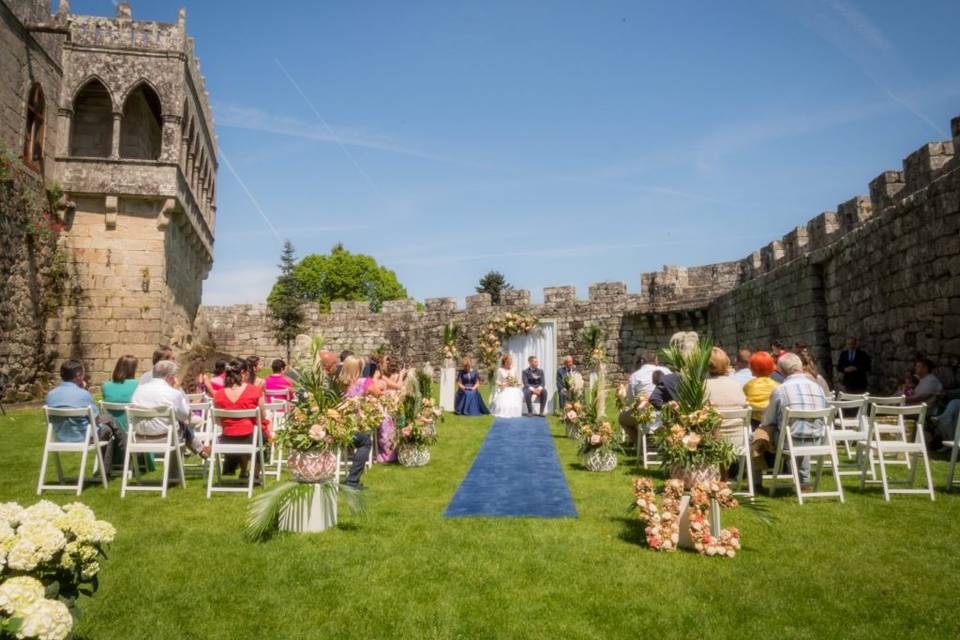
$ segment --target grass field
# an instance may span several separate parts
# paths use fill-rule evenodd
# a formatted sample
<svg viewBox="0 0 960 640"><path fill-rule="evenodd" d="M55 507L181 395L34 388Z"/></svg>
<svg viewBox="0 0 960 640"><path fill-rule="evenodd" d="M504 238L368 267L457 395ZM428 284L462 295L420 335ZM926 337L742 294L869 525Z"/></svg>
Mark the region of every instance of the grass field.
<svg viewBox="0 0 960 640"><path fill-rule="evenodd" d="M492 419L447 417L430 465L420 470L381 465L368 472L369 516L361 521L344 514L339 528L315 535L285 535L260 545L244 542L241 529L247 501L244 495L221 495L207 501L199 478L163 499L151 493L119 498L119 483L86 489L81 499L119 530L101 574L102 588L95 598L83 600L78 639L283 638L741 638L958 638L960 497L938 491L936 503L913 495L885 503L877 488L860 495L853 480L846 480L847 502L821 501L799 506L790 494L764 500L777 520L769 527L747 509L723 512L724 524L741 527L744 549L734 560L702 558L690 553L658 554L642 548L642 527L625 511L631 500L632 457L611 474L592 474L579 467L574 443L561 437L560 425L552 423L556 444L580 516L576 520L444 519L441 515L478 450ZM0 501L34 502L43 435L41 412L35 409L13 411L1 420ZM946 464L935 462L935 479L942 490ZM59 504L75 500L69 493L46 494Z"/></svg>

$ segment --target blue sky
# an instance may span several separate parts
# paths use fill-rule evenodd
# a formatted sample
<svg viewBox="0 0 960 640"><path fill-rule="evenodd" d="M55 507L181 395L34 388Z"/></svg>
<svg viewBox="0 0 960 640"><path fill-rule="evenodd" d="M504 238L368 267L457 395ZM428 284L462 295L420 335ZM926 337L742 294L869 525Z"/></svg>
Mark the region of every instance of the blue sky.
<svg viewBox="0 0 960 640"><path fill-rule="evenodd" d="M261 302L275 277L281 238L291 238L300 254L326 251L339 241L395 270L413 298L469 295L483 273L494 268L539 300L543 286L575 284L582 298L591 282L615 280L638 292L641 273L669 264L690 265L738 259L846 199L868 191L868 181L929 140L949 139L949 118L960 114L960 5L954 0L914 3L869 1L751 2L455 2L194 0L186 5L188 31L195 37L214 110L221 152L215 265L204 287L204 303ZM134 18L174 21L181 2L136 0ZM111 0L72 0L73 11L111 15Z"/></svg>

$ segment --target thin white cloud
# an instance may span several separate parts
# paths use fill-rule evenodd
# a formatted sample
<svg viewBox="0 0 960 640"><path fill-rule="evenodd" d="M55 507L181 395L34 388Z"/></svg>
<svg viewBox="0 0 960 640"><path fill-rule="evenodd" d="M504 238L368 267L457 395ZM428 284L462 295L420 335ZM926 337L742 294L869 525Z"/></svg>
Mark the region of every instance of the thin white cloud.
<svg viewBox="0 0 960 640"><path fill-rule="evenodd" d="M217 126L256 131L297 138L311 141L352 146L429 159L438 159L436 156L415 148L400 143L385 135L371 133L362 129L346 127L327 128L321 123L308 122L291 116L272 114L257 108L233 103L218 103L215 107Z"/></svg>
<svg viewBox="0 0 960 640"><path fill-rule="evenodd" d="M893 46L876 24L855 6L849 2L842 1L830 2L831 9L842 17L853 31L869 46L884 51L893 51Z"/></svg>
<svg viewBox="0 0 960 640"><path fill-rule="evenodd" d="M332 225L328 226L281 227L277 229L278 233L285 238L291 238L307 234L349 231L368 230L372 228L370 225ZM262 230L229 230L227 231L218 232L218 237L249 237L260 236L263 234Z"/></svg>

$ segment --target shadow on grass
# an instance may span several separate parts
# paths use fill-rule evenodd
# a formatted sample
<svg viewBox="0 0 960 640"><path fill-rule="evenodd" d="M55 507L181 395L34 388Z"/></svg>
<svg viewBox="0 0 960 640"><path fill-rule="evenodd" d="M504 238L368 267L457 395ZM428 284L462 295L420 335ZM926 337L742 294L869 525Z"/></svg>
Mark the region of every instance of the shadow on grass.
<svg viewBox="0 0 960 640"><path fill-rule="evenodd" d="M636 517L632 517L626 515L622 516L609 518L610 522L617 522L623 525L619 534L618 538L630 544L641 546L646 546L646 536L643 523Z"/></svg>

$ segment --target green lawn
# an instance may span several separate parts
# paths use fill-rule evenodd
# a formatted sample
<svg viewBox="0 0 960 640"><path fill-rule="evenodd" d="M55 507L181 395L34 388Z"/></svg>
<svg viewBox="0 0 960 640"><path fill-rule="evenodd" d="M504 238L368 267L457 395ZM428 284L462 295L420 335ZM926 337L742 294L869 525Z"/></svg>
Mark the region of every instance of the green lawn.
<svg viewBox="0 0 960 640"><path fill-rule="evenodd" d="M199 478L163 499L154 494L134 494L121 501L118 482L85 490L82 499L119 530L101 574L102 588L95 598L83 600L79 639L231 638L694 638L958 638L960 497L938 491L936 502L909 495L885 504L878 488L859 495L854 480L846 480L847 502L817 501L799 507L790 493L766 502L777 519L771 528L746 509L724 512L724 524L741 527L744 549L734 560L702 558L690 553L658 554L642 548L642 527L625 511L631 499L632 458L610 474L592 474L579 468L574 443L561 437L561 427L553 423L555 440L579 514L577 520L443 519L442 513L472 461L492 420L448 418L441 428L441 441L425 469L377 466L363 478L369 486L369 518L357 521L344 513L340 527L317 535L286 535L260 545L246 543L240 533L247 500L241 495L219 495L207 501ZM0 455L0 501L34 502L43 433L39 410L16 410L0 420L4 440ZM942 489L946 464L935 462L935 479ZM62 504L76 499L69 493L49 493L50 498Z"/></svg>

